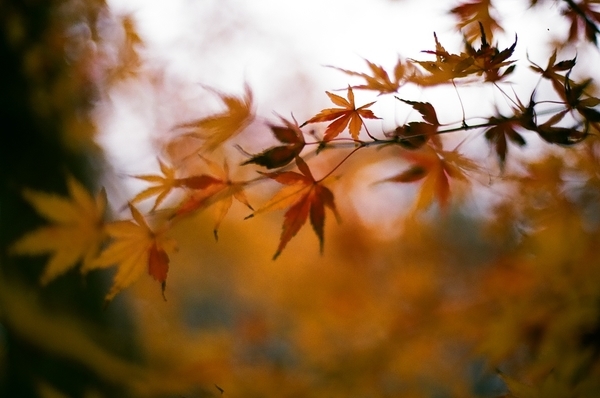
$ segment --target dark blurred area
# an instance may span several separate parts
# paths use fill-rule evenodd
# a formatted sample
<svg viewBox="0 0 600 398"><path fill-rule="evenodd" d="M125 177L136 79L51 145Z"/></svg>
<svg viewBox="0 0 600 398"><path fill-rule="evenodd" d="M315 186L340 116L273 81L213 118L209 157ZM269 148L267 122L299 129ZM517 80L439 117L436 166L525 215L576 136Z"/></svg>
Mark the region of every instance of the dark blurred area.
<svg viewBox="0 0 600 398"><path fill-rule="evenodd" d="M89 113L95 97L94 83L87 73L89 60L85 51L75 51L79 42L94 44L96 19L107 9L103 1L64 1L6 0L0 3L0 216L0 397L67 396L71 397L126 396L120 385L99 379L98 372L78 358L77 347L94 344L124 358L133 359L136 355L125 313L117 304L102 312L102 300L107 284L104 276L93 272L84 279L75 271L69 272L43 289L39 289L39 276L48 257L14 257L8 255L8 246L27 231L45 223L21 197L23 187L65 195L65 175L70 174L90 186L100 153L88 138L94 133ZM66 333L54 319L72 320L72 327L81 329ZM69 130L86 137L80 142L68 141ZM88 330L94 330L94 336L86 335Z"/></svg>

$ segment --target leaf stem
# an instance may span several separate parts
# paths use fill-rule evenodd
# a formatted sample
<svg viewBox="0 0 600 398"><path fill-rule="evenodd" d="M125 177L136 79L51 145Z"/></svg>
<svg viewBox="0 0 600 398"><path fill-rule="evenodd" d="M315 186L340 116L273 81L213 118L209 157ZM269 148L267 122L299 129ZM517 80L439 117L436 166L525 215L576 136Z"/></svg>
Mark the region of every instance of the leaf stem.
<svg viewBox="0 0 600 398"><path fill-rule="evenodd" d="M315 182L318 183L322 182L324 180L328 177L334 172L346 161L354 154L360 149L366 146L368 146L368 144L360 144L360 145L356 147L349 153L331 170L324 176Z"/></svg>

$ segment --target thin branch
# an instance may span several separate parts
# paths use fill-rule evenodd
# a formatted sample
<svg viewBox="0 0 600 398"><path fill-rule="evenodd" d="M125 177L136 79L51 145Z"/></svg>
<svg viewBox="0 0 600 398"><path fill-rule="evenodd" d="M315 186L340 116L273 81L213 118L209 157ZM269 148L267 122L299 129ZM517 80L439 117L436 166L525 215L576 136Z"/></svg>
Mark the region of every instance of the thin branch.
<svg viewBox="0 0 600 398"><path fill-rule="evenodd" d="M317 182L317 183L321 182L328 177L334 172L347 160L355 153L360 149L368 145L360 145L355 148L348 154L330 171L324 176L315 182Z"/></svg>

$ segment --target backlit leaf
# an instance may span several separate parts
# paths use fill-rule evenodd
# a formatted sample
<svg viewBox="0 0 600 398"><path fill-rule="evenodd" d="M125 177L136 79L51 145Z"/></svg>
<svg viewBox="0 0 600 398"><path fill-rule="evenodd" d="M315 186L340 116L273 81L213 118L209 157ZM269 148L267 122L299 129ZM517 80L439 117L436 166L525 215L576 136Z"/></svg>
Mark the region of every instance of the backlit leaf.
<svg viewBox="0 0 600 398"><path fill-rule="evenodd" d="M372 119L380 119L374 115L372 111L367 108L376 102L369 103L356 108L354 100L354 94L352 89L349 85L347 92L347 100L335 94L326 91L326 93L334 104L340 106L340 108L328 108L323 110L300 126L301 128L307 124L320 122L333 121L328 126L325 132L324 141L329 141L337 136L349 126L349 132L353 139L358 140L358 136L363 123L363 118Z"/></svg>
<svg viewBox="0 0 600 398"><path fill-rule="evenodd" d="M265 173L267 177L271 178L285 186L260 208L255 211L250 217L269 211L288 208L284 216L284 220L279 244L273 259L277 258L290 240L294 237L309 217L314 231L319 239L321 251L323 250L323 236L325 216L325 207L329 208L339 218L335 207L333 193L327 188L314 179L306 163L298 157L296 163L301 173L293 172L285 172Z"/></svg>
<svg viewBox="0 0 600 398"><path fill-rule="evenodd" d="M93 260L97 254L104 238L103 227L103 218L106 205L105 191L101 191L96 198L92 197L86 189L70 175L67 179L67 185L69 197L64 197L54 194L39 192L27 189L23 193L24 197L40 215L53 223L49 225L41 227L27 234L11 245L11 253L22 255L31 255L52 254L45 267L41 280L41 284L46 284L75 266L78 262L82 262L81 271L85 272L90 269Z"/></svg>
<svg viewBox="0 0 600 398"><path fill-rule="evenodd" d="M209 159L202 158L208 165L212 173L217 175L202 175L190 177L184 180L187 187L192 189L187 196L177 207L174 216L184 216L204 209L214 204L216 212L216 219L213 231L216 240L218 238L218 229L222 221L226 215L233 202L232 197L245 205L252 210L252 208L245 195L244 190L245 183L232 181L229 176L229 166L225 163L222 169Z"/></svg>
<svg viewBox="0 0 600 398"><path fill-rule="evenodd" d="M118 268L111 289L105 297L105 301L110 301L121 291L139 279L145 271L161 284L163 295L166 287L166 281L169 264L169 257L167 253L175 250L176 244L174 240L166 236L164 230L154 231L149 227L144 217L133 205L129 204L129 208L134 220L115 221L106 225L106 231L113 240L103 251L98 258L94 260L90 268L106 268L114 266Z"/></svg>
<svg viewBox="0 0 600 398"><path fill-rule="evenodd" d="M254 120L253 99L252 91L248 85L245 85L244 98L227 95L213 90L223 102L227 109L220 113L175 126L188 131L188 135L203 140L202 151L213 151L230 138L238 134L242 131Z"/></svg>

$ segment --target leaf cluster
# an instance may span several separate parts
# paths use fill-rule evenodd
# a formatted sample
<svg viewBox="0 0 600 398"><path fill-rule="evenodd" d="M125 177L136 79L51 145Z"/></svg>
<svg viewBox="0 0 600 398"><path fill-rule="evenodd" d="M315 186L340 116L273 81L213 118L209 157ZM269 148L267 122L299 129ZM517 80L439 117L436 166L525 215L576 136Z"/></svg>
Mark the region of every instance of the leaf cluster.
<svg viewBox="0 0 600 398"><path fill-rule="evenodd" d="M510 96L500 87L517 68L517 60L513 56L518 42L517 38L504 49L493 42L496 34L502 31L490 0L475 0L462 3L450 10L465 37L462 52L447 51L434 32L434 48L422 51L426 59L399 59L389 74L380 64L365 59L369 71L359 72L333 67L361 83L347 86L345 97L329 91L324 92L334 106L321 110L301 123L281 117L275 123L267 122L264 131L269 131L278 143L252 155L233 142L252 124L257 124L253 92L247 83L241 95L228 94L206 87L221 102L224 109L175 126L158 161L159 172L132 176L149 185L128 201L132 220L106 221L103 217L105 202L101 197L94 199L77 183L69 179L69 198L25 190L23 197L52 224L22 238L12 246L16 254L53 254L41 281L47 282L82 261L82 271L116 265L120 268L107 300L134 281L145 270L165 287L170 255L176 245L168 236L169 230L181 221L211 207L215 210L214 237L235 200L251 211L249 218L274 210L285 210L280 239L273 258L278 257L309 218L322 251L326 208L339 219L334 198L336 194L327 178L337 171L343 172L345 162L357 153L377 148L392 148L389 155L408 164L405 169L377 183L420 184L413 210L422 212L436 203L445 210L452 202L454 189L468 188L474 179L485 172L481 164L460 152L460 144L450 150L442 137L450 133L479 131L497 158L501 174L509 160L511 146L524 147L532 140L525 134L534 133L547 143L568 146L578 144L599 130L600 113L596 108L600 102L592 93L592 79L572 79L576 58L557 61L557 50L550 56L545 68L531 62L530 70L541 77L540 84L550 84L559 100L541 99L533 90L525 101L516 95ZM497 90L512 104L510 111L488 115L463 115L460 121L447 122L440 120L437 104L405 98L399 92L408 84L425 90L434 86L452 86L456 89L469 84L485 85ZM371 109L381 96L393 96L419 114L420 120L410 120L390 131L370 132L371 121L380 119ZM576 27L583 19L588 26L596 25L595 1L578 2L566 1L565 17ZM252 206L245 192L267 181L276 181L280 188L260 206ZM317 180L313 175L317 169L309 160L324 153L336 153L346 151ZM248 157L240 162L222 156L221 149L232 143ZM378 97L364 103L355 103L355 91L375 92ZM175 142L193 151L183 156L168 153ZM328 123L322 133L306 135L302 128ZM144 216L136 206L153 199L150 211ZM253 178L240 177L242 168L257 167ZM588 27L586 38L595 40L594 28ZM46 239L50 236L70 237L71 244L64 243L64 239ZM157 227L148 223L147 218L160 218ZM194 170L190 162L201 162L201 170ZM470 124L474 117L484 119L484 123ZM570 32L569 41L578 34Z"/></svg>

